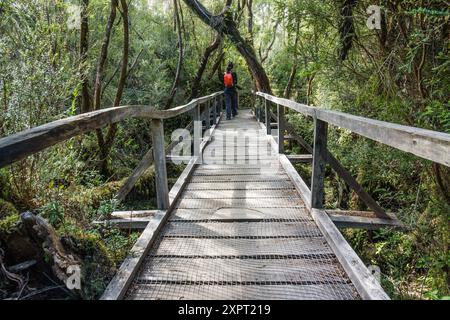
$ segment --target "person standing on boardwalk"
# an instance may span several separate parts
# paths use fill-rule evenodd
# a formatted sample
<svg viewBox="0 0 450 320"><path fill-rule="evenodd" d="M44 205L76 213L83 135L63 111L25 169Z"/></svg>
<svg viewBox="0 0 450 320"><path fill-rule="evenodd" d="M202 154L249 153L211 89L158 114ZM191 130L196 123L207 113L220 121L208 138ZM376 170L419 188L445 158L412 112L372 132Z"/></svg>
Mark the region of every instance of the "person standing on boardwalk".
<svg viewBox="0 0 450 320"><path fill-rule="evenodd" d="M224 90L226 102L226 112L227 120L229 120L237 115L238 103L237 89L238 85L237 74L233 70L233 64L230 60L227 67L227 70L224 75L223 80L224 85L225 89Z"/></svg>

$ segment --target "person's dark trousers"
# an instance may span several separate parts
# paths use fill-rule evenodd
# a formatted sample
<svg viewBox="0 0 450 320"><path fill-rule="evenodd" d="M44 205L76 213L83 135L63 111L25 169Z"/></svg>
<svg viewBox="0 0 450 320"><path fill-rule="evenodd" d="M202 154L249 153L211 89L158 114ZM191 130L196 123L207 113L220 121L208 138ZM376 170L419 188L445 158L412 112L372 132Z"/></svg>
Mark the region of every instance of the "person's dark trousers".
<svg viewBox="0 0 450 320"><path fill-rule="evenodd" d="M238 113L238 95L237 90L233 90L232 105L232 114L234 118Z"/></svg>
<svg viewBox="0 0 450 320"><path fill-rule="evenodd" d="M233 105L236 104L232 101L234 101L234 90L227 88L224 91L225 95L226 109L226 118L231 120L232 114L234 114L234 112L232 111Z"/></svg>

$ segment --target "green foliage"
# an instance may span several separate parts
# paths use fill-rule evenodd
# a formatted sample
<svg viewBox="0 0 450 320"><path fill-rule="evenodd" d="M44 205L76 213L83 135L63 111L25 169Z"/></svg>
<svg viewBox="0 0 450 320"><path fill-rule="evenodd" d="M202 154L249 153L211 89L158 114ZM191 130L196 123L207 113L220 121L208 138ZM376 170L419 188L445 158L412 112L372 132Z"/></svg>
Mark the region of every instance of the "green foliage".
<svg viewBox="0 0 450 320"><path fill-rule="evenodd" d="M0 220L0 239L7 239L9 235L13 233L18 230L18 227L20 223L20 218L18 214L14 213L10 215L1 219Z"/></svg>
<svg viewBox="0 0 450 320"><path fill-rule="evenodd" d="M101 201L99 209L97 211L97 216L101 219L105 219L109 217L117 208L118 204L118 201L115 199L111 199L109 200Z"/></svg>
<svg viewBox="0 0 450 320"><path fill-rule="evenodd" d="M2 199L0 199L0 220L4 218L8 217L12 215L17 215L18 213L17 209L15 208L13 204Z"/></svg>
<svg viewBox="0 0 450 320"><path fill-rule="evenodd" d="M40 209L40 212L43 217L48 220L49 223L55 227L58 227L65 224L65 211L63 207L57 202L49 202Z"/></svg>

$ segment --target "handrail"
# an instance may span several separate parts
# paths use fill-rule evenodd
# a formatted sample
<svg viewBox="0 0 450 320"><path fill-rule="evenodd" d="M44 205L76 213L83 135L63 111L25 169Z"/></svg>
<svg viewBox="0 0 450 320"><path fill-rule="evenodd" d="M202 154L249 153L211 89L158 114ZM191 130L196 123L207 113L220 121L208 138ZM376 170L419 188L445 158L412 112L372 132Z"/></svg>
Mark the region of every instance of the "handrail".
<svg viewBox="0 0 450 320"><path fill-rule="evenodd" d="M276 104L284 106L303 114L336 126L347 129L362 136L403 151L411 153L425 159L448 166L450 166L450 134L429 130L386 122L335 111L312 107L289 100L260 92L255 93L261 97Z"/></svg>
<svg viewBox="0 0 450 320"><path fill-rule="evenodd" d="M78 115L55 121L30 129L20 132L4 138L0 139L0 168L13 163L45 149L56 144L74 137L103 127L107 125L116 123L126 119L137 118L157 119L161 120L175 117L190 111L198 106L211 100L223 94L223 92L217 92L207 96L195 99L185 105L166 110L158 110L153 107L136 105L137 106L124 106L109 108Z"/></svg>

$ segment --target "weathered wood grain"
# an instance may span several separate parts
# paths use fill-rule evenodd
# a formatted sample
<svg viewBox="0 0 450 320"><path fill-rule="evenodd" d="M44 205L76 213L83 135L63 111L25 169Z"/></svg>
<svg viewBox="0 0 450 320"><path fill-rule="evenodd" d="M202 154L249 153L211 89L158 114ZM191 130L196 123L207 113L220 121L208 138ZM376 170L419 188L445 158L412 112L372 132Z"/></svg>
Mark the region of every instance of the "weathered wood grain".
<svg viewBox="0 0 450 320"><path fill-rule="evenodd" d="M285 99L258 92L257 95L264 97L267 100L287 107L301 113L318 119L338 127L347 129L362 136L392 147L450 167L450 134L413 127L396 124L352 115L340 112L322 109L305 105Z"/></svg>
<svg viewBox="0 0 450 320"><path fill-rule="evenodd" d="M344 238L328 216L325 211L317 209L312 209L311 212L313 218L324 235L336 255L342 266L350 278L363 299L372 300L389 300L388 296L374 277Z"/></svg>
<svg viewBox="0 0 450 320"><path fill-rule="evenodd" d="M153 107L145 106L124 106L105 109L79 115L59 120L40 126L0 139L0 168L25 158L30 155L34 154L56 144L74 137L127 119L134 118L166 119L181 115L197 107L199 103L204 103L224 93L218 92L211 95L193 100L186 105L167 110L159 110Z"/></svg>
<svg viewBox="0 0 450 320"><path fill-rule="evenodd" d="M323 208L325 195L324 188L325 169L326 163L327 139L327 123L317 119L314 119L315 128L314 133L314 143L312 172L311 185L311 204L312 208Z"/></svg>

